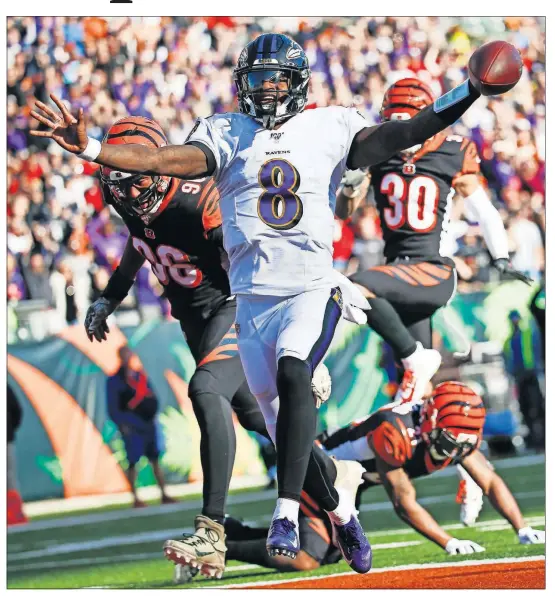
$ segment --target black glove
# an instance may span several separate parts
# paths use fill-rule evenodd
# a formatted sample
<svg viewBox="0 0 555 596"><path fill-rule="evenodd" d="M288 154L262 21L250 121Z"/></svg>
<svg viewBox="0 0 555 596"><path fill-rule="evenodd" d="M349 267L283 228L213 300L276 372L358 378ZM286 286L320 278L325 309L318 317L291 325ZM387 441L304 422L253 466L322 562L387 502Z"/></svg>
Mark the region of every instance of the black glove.
<svg viewBox="0 0 555 596"><path fill-rule="evenodd" d="M493 265L500 273L505 275L508 277L527 283L527 284L532 286L533 280L526 275L512 268L512 266L507 258L500 258L493 261Z"/></svg>
<svg viewBox="0 0 555 596"><path fill-rule="evenodd" d="M88 339L92 342L94 337L100 342L107 339L106 334L110 332L106 320L109 315L113 313L120 303L120 301L101 297L91 304L87 311L84 325Z"/></svg>

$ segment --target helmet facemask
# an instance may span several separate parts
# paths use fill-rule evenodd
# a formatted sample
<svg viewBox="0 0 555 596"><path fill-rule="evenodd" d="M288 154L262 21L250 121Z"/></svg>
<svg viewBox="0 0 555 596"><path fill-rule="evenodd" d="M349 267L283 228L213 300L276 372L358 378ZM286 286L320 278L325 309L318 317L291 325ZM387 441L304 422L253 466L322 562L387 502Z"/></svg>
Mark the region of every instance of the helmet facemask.
<svg viewBox="0 0 555 596"><path fill-rule="evenodd" d="M101 181L109 191L114 202L131 216L135 217L139 216L144 220L150 219L158 210L169 188L169 178L158 176L145 176L141 174L131 174L102 167L100 171Z"/></svg>
<svg viewBox="0 0 555 596"><path fill-rule="evenodd" d="M445 461L451 459L458 462L479 447L482 438L485 419L485 408L480 396L467 386L457 382L449 381L437 385L431 397L425 400L420 409L420 432L430 455L436 461Z"/></svg>
<svg viewBox="0 0 555 596"><path fill-rule="evenodd" d="M460 437L456 437L452 432L447 429L435 428L428 434L423 437L429 447L430 454L435 461L442 461L448 459L459 461L468 455L475 449L478 442L478 437L474 436Z"/></svg>
<svg viewBox="0 0 555 596"><path fill-rule="evenodd" d="M293 68L282 67L278 69L256 68L238 69L235 74L238 91L238 97L241 110L262 123L265 128L273 129L277 123L282 122L303 110L307 100L309 73L308 69L300 70ZM265 81L273 85L273 89L268 85L264 88ZM286 82L287 87L283 88Z"/></svg>

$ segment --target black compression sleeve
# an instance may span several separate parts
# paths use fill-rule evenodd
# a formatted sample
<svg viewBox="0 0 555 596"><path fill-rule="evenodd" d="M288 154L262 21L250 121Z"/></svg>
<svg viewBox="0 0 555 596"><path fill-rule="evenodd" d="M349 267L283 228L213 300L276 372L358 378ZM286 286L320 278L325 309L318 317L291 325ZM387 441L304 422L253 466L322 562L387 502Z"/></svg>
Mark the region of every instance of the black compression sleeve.
<svg viewBox="0 0 555 596"><path fill-rule="evenodd" d="M385 161L398 152L423 142L435 135L457 121L480 95L472 86L468 80L463 84L437 99L433 104L420 111L413 119L401 121L389 121L379 125L362 129L355 137L352 143L346 166L350 169L372 166ZM466 93L466 84L469 91L463 99L456 100L457 93L462 94Z"/></svg>
<svg viewBox="0 0 555 596"><path fill-rule="evenodd" d="M203 151L206 157L207 167L207 171L202 175L207 176L211 176L215 173L216 169L216 161L214 156L211 150L204 144L200 142L194 141L186 143L196 147ZM202 177L201 175L197 177Z"/></svg>
<svg viewBox="0 0 555 596"><path fill-rule="evenodd" d="M110 278L108 283L101 295L106 299L122 301L124 300L134 283L134 279L130 279L124 276L118 267L117 267Z"/></svg>

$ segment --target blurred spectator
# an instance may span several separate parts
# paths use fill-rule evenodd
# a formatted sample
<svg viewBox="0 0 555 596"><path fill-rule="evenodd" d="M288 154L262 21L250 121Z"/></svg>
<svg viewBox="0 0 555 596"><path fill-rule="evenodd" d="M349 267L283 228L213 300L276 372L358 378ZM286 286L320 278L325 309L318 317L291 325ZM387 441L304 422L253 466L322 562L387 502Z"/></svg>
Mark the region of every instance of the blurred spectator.
<svg viewBox="0 0 555 596"><path fill-rule="evenodd" d="M42 126L29 116L35 97L50 104L49 93L56 93L76 109L82 107L87 115L90 135L100 140L112 122L131 113L157 118L172 143L183 144L197 117L237 109L232 72L242 47L261 32L278 30L295 38L305 48L312 71L309 106L354 105L373 123L377 123L385 87L403 76L417 76L429 84L438 96L464 80L468 58L477 46L493 39L505 39L519 48L525 65L520 83L506 95L479 99L452 130L473 139L478 144L482 166L493 201L507 209L507 228L515 221L516 258L527 262L532 271L542 271L540 249L526 250L521 240L530 232L532 245L537 246L536 226L545 238L545 21L544 17L165 17L7 17L7 126L8 248L16 258L40 251L48 268L63 255L77 279L102 277L99 267L110 271L120 258L125 235L123 223L111 215L108 223L95 177L97 168L28 133ZM367 267L381 263L381 241L379 225L371 208L363 207L346 228L338 228L337 267ZM480 251L475 255L464 254L461 259L473 259L470 289L490 281L489 264ZM151 290L156 284L145 283L146 292L137 292L138 308L155 304ZM462 254L481 246L481 230L475 229L476 240L465 237L460 243ZM356 236L349 255L351 229Z"/></svg>
<svg viewBox="0 0 555 596"><path fill-rule="evenodd" d="M367 204L360 208L358 212L355 216L354 231L356 239L353 252L358 261L358 268L365 270L383 263L383 244L379 215L377 210L374 204Z"/></svg>
<svg viewBox="0 0 555 596"><path fill-rule="evenodd" d="M524 273L537 282L540 277L540 273L544 270L545 256L541 233L538 225L530 220L530 207L527 205L522 207L517 211L513 211L511 220L508 229L509 237L513 244L514 252L512 259L513 266L518 270Z"/></svg>
<svg viewBox="0 0 555 596"><path fill-rule="evenodd" d="M49 273L45 266L44 258L41 253L33 253L29 259L28 264L23 266L24 277L28 291L28 297L32 300L41 300L46 302L48 306L53 306L53 296L50 284Z"/></svg>
<svg viewBox="0 0 555 596"><path fill-rule="evenodd" d="M542 349L542 360L545 371L545 309L546 305L545 286L545 279L543 279L538 290L534 295L530 303L530 310L538 326L542 339L541 343Z"/></svg>
<svg viewBox="0 0 555 596"><path fill-rule="evenodd" d="M57 327L60 328L68 324L73 324L83 320L89 303L88 296L90 289L90 284L88 278L82 278L76 281L68 259L60 258L50 277L50 283L53 295L53 301L57 322Z"/></svg>
<svg viewBox="0 0 555 596"><path fill-rule="evenodd" d="M344 274L346 271L353 252L354 242L355 237L351 227L347 221L335 218L334 225L333 259L333 267Z"/></svg>
<svg viewBox="0 0 555 596"><path fill-rule="evenodd" d="M15 433L21 424L22 418L22 409L11 386L8 383L7 388L7 525L12 525L26 523L27 519L23 511L23 503L19 491L19 486L17 478L17 468L15 446Z"/></svg>
<svg viewBox="0 0 555 596"><path fill-rule="evenodd" d="M534 341L535 329L530 323L526 326L522 321L520 313L514 309L508 316L511 323L511 333L504 344L504 355L507 372L515 379L520 408L525 424L528 429L528 434L525 438L526 445L530 448L545 449L545 413L544 398L541 391L538 379L538 374L542 358L540 353L536 353L535 347L540 345L540 341Z"/></svg>
<svg viewBox="0 0 555 596"><path fill-rule="evenodd" d="M127 239L128 233L123 227L118 230L110 216L110 209L106 206L99 214L91 219L86 225L86 237L89 239L95 254L95 261L100 265L112 270L116 268L123 252Z"/></svg>
<svg viewBox="0 0 555 596"><path fill-rule="evenodd" d="M7 255L7 301L16 301L23 300L27 297L24 279L19 270L16 259L12 253L8 250Z"/></svg>
<svg viewBox="0 0 555 596"><path fill-rule="evenodd" d="M121 365L118 371L107 380L107 404L108 414L118 427L123 439L128 462L127 475L133 495L135 508L146 507L145 503L138 498L136 487L136 465L143 456L147 456L162 494L162 503L172 503L176 501L166 494L164 476L159 464L159 459L162 448L163 435L158 426L156 419L158 402L138 357L126 345L119 349Z"/></svg>

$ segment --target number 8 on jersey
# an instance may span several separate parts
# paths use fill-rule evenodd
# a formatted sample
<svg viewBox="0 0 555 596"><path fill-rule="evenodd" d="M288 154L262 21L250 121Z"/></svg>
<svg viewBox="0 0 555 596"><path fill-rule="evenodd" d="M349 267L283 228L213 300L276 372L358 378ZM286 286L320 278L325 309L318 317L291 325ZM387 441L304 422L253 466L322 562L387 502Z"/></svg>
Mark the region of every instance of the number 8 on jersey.
<svg viewBox="0 0 555 596"><path fill-rule="evenodd" d="M263 164L258 175L259 184L264 190L258 200L258 214L261 220L273 229L286 230L293 228L298 224L303 214L303 206L300 198L296 193L300 184L300 175L296 168L286 160L280 159L272 159Z"/></svg>

